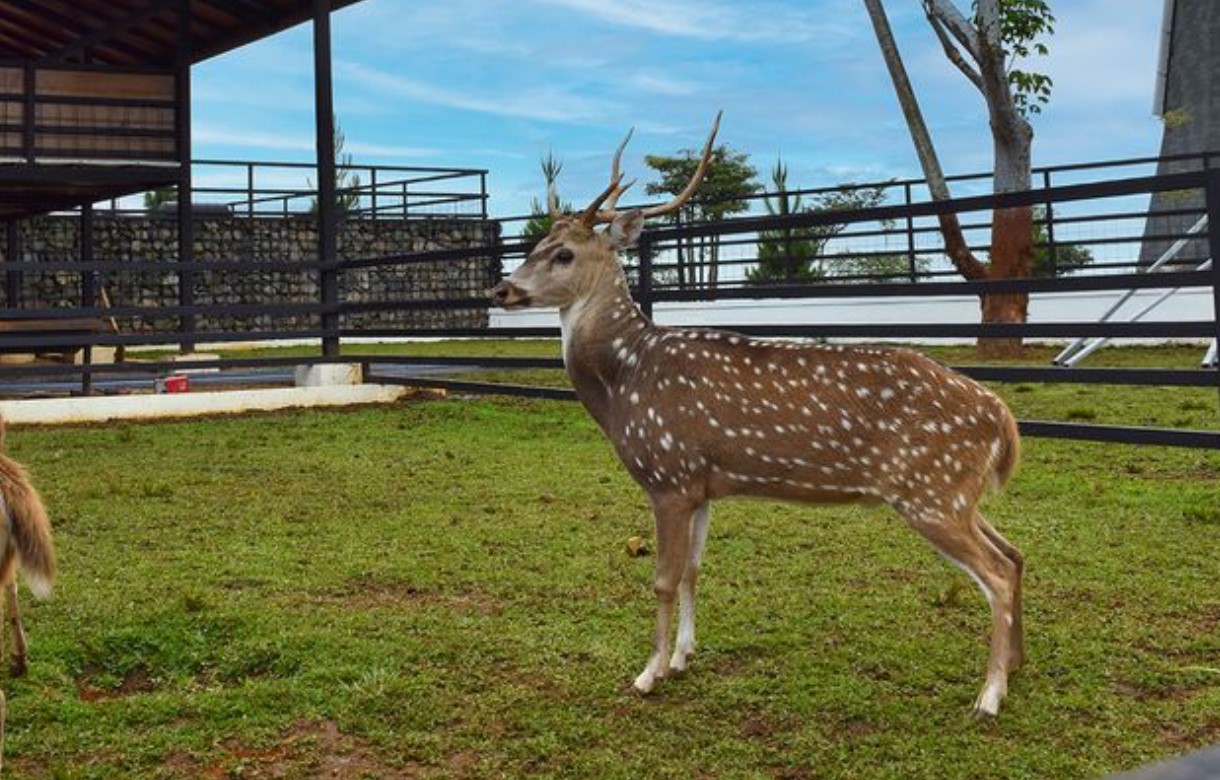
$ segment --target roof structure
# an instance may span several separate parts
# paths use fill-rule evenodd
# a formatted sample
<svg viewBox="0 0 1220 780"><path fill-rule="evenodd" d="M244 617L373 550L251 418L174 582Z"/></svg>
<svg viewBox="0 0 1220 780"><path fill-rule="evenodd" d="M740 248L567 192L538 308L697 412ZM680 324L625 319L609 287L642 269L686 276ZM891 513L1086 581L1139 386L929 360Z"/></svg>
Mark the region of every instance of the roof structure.
<svg viewBox="0 0 1220 780"><path fill-rule="evenodd" d="M103 65L140 68L157 67L171 68L177 63L179 40L179 15L184 5L189 9L189 62L196 63L299 24L313 17L314 0L0 0L0 59L46 63ZM333 12L360 0L329 0Z"/></svg>
<svg viewBox="0 0 1220 780"><path fill-rule="evenodd" d="M174 184L188 190L190 151L190 65L352 4L360 0L0 0L0 223Z"/></svg>

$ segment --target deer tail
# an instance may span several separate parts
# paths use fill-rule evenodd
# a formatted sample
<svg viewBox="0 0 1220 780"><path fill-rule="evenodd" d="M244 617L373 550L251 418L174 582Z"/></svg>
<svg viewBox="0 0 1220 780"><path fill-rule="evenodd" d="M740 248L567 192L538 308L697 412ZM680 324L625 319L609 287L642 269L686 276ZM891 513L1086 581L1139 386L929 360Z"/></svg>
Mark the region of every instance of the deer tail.
<svg viewBox="0 0 1220 780"><path fill-rule="evenodd" d="M992 462L991 475L991 486L993 490L998 490L1005 486L1016 470L1020 457L1020 436L1016 419L1007 407L1003 406L1003 419L998 440L998 448Z"/></svg>
<svg viewBox="0 0 1220 780"><path fill-rule="evenodd" d="M47 598L51 593L56 571L56 558L50 522L42 502L35 491L31 487L28 493L14 506L10 504L10 544L17 554L23 578L37 598Z"/></svg>
<svg viewBox="0 0 1220 780"><path fill-rule="evenodd" d="M40 599L50 595L56 570L56 559L51 524L40 496L31 483L25 468L0 453L0 516L6 527L7 542L0 565L0 584L11 581L14 567L19 567L32 592ZM3 420L0 418L0 447L3 443Z"/></svg>

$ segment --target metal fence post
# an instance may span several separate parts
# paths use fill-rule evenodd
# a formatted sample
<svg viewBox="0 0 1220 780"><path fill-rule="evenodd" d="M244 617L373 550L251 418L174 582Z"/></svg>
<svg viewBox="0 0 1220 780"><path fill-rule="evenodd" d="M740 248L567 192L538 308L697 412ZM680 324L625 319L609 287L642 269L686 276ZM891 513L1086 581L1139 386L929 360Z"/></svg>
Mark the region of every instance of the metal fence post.
<svg viewBox="0 0 1220 780"><path fill-rule="evenodd" d="M254 218L255 200L255 172L253 163L247 163L247 208L248 216Z"/></svg>
<svg viewBox="0 0 1220 780"><path fill-rule="evenodd" d="M914 229L914 221L912 216L908 215L905 220L906 224L907 244L908 261L910 277L912 283L918 282L918 270L916 256L916 249ZM904 205L908 207L912 204L912 185L908 182L903 185L904 193Z"/></svg>
<svg viewBox="0 0 1220 780"><path fill-rule="evenodd" d="M371 216L374 221L378 218L378 197L377 168L374 166L369 169L370 177L370 200Z"/></svg>
<svg viewBox="0 0 1220 780"><path fill-rule="evenodd" d="M1205 185L1204 190L1205 206L1208 217L1208 233L1209 247L1212 260L1210 269L1213 299L1213 336L1216 340L1214 346L1220 347L1220 167L1208 166L1205 169ZM1216 389L1220 392L1220 368L1217 368Z"/></svg>
<svg viewBox="0 0 1220 780"><path fill-rule="evenodd" d="M1050 276L1058 276L1057 251L1054 228L1054 212L1053 203L1048 200L1045 204L1045 223L1048 257L1050 265ZM1049 170L1043 170L1043 187L1048 190L1051 186L1051 175Z"/></svg>
<svg viewBox="0 0 1220 780"><path fill-rule="evenodd" d="M638 269L639 276L637 288L637 298L641 309L645 316L652 320L653 313L652 296L653 252L651 239L644 233L638 243L639 265Z"/></svg>

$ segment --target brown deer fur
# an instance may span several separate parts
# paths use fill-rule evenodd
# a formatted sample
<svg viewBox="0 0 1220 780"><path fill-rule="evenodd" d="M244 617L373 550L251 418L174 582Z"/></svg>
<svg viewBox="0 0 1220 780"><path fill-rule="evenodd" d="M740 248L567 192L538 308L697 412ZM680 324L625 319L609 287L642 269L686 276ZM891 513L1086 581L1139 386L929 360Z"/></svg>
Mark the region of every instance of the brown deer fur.
<svg viewBox="0 0 1220 780"><path fill-rule="evenodd" d="M43 597L49 595L55 573L55 555L50 523L40 497L32 484L25 468L5 455L5 421L0 417L0 587L4 589L5 606L12 636L11 674L19 676L25 673L27 644L18 606L16 576L19 569L36 596ZM0 759L2 759L4 712L4 697L0 691Z"/></svg>
<svg viewBox="0 0 1220 780"><path fill-rule="evenodd" d="M870 502L889 504L940 552L974 579L992 606L991 649L985 684L975 703L976 715L995 715L1007 690L1007 673L1022 662L1021 585L1023 558L976 510L981 496L1007 482L1018 461L1019 439L1013 415L997 396L973 381L912 350L830 346L750 338L717 330L662 327L651 323L634 303L616 253L636 242L645 216L638 211L599 213L610 229L595 232L588 211L580 218L560 218L522 266L496 288L492 300L502 307L553 306L560 308L565 366L577 395L614 446L622 463L650 497L656 521L657 549L655 588L659 602L653 654L634 686L644 694L671 671L683 670L694 647L695 586L707 534L709 501L727 496L753 496L813 503ZM670 657L669 636L675 601L680 603L677 645Z"/></svg>

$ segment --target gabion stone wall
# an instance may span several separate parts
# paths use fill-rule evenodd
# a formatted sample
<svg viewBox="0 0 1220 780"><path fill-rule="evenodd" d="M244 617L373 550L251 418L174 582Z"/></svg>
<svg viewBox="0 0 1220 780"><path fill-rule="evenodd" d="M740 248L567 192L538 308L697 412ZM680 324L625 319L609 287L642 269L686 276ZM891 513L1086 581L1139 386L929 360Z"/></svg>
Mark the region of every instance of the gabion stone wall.
<svg viewBox="0 0 1220 780"><path fill-rule="evenodd" d="M318 270L305 267L316 261L317 231L311 216L279 218L212 217L195 220L194 258L199 263L240 261L247 265L239 270L199 270L193 273L195 302L200 306L310 304L320 301ZM481 302L474 306L386 310L346 315L340 325L346 328L478 328L487 326L486 290L500 277L500 264L494 253L464 259L388 265L344 272L340 276L340 301L355 303L393 302L477 298ZM149 307L149 316L120 318L120 327L129 333L177 330L178 318L155 316L155 309L179 304L179 272L171 269L141 270L151 263L171 261L177 256L177 224L173 218L96 215L94 221L94 259L125 263L122 271L108 271L98 276L113 307ZM476 220L427 219L410 221L352 220L342 224L338 241L340 259L362 259L418 252L490 246L498 241L498 224ZM79 218L49 216L21 224L23 260L29 263L79 261ZM74 271L23 272L20 307L26 309L74 307L81 303L82 274ZM321 318L310 314L241 312L198 317L196 330L201 333L316 329Z"/></svg>

